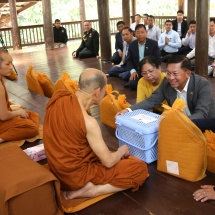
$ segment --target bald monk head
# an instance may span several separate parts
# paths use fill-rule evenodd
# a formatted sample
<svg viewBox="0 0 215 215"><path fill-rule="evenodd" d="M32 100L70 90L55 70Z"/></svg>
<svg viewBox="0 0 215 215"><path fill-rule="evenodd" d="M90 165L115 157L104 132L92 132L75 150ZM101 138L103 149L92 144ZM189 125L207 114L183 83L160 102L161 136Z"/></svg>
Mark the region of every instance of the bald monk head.
<svg viewBox="0 0 215 215"><path fill-rule="evenodd" d="M81 74L79 80L79 91L83 93L88 94L89 97L90 95L93 99L92 103L94 104L98 104L104 96L107 83L107 79L104 73L101 71L94 68L87 68L89 69L85 69Z"/></svg>
<svg viewBox="0 0 215 215"><path fill-rule="evenodd" d="M13 67L12 62L12 58L10 54L6 51L4 50L0 50L0 77L3 76L9 76L11 74Z"/></svg>

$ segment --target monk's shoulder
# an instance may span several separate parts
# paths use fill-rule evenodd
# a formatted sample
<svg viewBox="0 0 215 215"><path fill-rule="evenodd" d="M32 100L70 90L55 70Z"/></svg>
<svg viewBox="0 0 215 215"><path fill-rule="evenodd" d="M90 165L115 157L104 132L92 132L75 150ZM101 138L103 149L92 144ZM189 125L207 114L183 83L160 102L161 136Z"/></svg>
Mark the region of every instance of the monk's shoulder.
<svg viewBox="0 0 215 215"><path fill-rule="evenodd" d="M97 123L96 119L86 113L87 114L83 114L86 126L87 130L89 128L90 129L95 128L97 124Z"/></svg>

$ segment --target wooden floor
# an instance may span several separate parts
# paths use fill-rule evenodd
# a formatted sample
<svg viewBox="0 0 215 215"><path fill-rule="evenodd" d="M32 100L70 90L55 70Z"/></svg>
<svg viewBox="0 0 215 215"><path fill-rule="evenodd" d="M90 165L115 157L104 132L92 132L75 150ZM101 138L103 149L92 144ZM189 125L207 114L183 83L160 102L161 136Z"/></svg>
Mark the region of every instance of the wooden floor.
<svg viewBox="0 0 215 215"><path fill-rule="evenodd" d="M81 211L73 214L82 215L143 215L147 214L166 215L215 215L215 201L205 202L207 203L196 202L191 194L203 184L215 184L215 174L207 172L207 177L200 181L195 183L186 181L169 175L156 170L156 162L148 165L150 176L143 185L137 192L126 191L117 193ZM106 73L111 64L102 62L95 58L83 60L73 59L71 56L73 51L78 47L70 42L67 47L59 49L45 51L43 46L32 47L17 51L9 51L13 57L15 66L20 77L14 82L6 80L6 84L9 94L10 100L21 105L25 106L29 109L40 113L42 124L44 119L45 107L49 99L34 92L30 92L27 88L25 80L25 73L30 65L34 66L35 71L40 71L47 74L54 83L60 77L62 71L68 72L72 79L78 79L79 75L85 68L92 67L97 68ZM136 91L124 88L124 81L113 77L108 77L108 82L112 84L114 89L126 94L128 103L135 104ZM99 123L105 140L110 149L115 149L119 146L113 129L99 122L98 118ZM214 93L215 91L215 79L209 78ZM38 141L32 144L25 142L23 149L43 141ZM99 116L98 108L94 107L93 111L95 116ZM47 161L43 160L42 164Z"/></svg>

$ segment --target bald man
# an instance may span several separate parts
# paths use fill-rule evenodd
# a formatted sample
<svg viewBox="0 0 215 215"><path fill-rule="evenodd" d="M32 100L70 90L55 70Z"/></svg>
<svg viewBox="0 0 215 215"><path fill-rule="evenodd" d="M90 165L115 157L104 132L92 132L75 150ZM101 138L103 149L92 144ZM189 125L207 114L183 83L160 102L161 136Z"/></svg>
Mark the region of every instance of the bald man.
<svg viewBox="0 0 215 215"><path fill-rule="evenodd" d="M65 190L63 194L66 199L70 199L88 197L95 197L101 195L120 191L131 188L134 192L143 184L148 174L147 167L145 163L138 159L129 155L129 148L125 145L120 147L114 152L110 152L103 139L100 128L96 120L87 113L91 105L99 104L105 93L107 79L103 72L90 68L83 71L79 79L79 89L73 94L65 90L60 90L55 93L50 100L47 106L44 124L44 143L49 166L51 170L61 182L61 189Z"/></svg>
<svg viewBox="0 0 215 215"><path fill-rule="evenodd" d="M39 131L39 124L40 118L38 114L34 112L27 111L21 108L17 108L17 109L12 111L8 97L8 95L3 79L4 76L10 76L11 73L13 68L12 63L12 58L8 53L7 51L1 50L0 51L0 143L7 141L14 141L26 139L31 138L37 135Z"/></svg>

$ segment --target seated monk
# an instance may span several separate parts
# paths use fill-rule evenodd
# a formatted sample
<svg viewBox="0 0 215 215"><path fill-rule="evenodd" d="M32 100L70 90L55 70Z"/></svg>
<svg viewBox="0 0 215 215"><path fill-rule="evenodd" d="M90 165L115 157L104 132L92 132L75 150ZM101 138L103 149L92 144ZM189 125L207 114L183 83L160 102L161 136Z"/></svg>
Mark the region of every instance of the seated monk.
<svg viewBox="0 0 215 215"><path fill-rule="evenodd" d="M39 124L40 118L38 114L33 112L27 111L21 108L17 108L17 109L12 111L10 107L10 103L8 99L8 95L4 84L3 77L4 76L9 76L11 73L13 68L12 63L12 58L8 53L7 51L1 50L0 51L0 143L7 141L13 141L22 140L26 139L31 138L37 135L39 131Z"/></svg>
<svg viewBox="0 0 215 215"><path fill-rule="evenodd" d="M107 82L107 78L103 72L90 68L83 71L79 80L79 89L73 94L66 90L57 90L47 105L44 123L44 144L49 166L51 170L61 182L61 187L64 191L63 194L65 199L70 199L88 197L95 197L101 195L120 191L131 188L135 192L143 183L148 176L147 166L144 162L134 157L129 155L129 149L127 145L120 146L116 152L110 152L102 137L101 131L96 119L88 115L87 111L91 105L98 104L104 96Z"/></svg>

